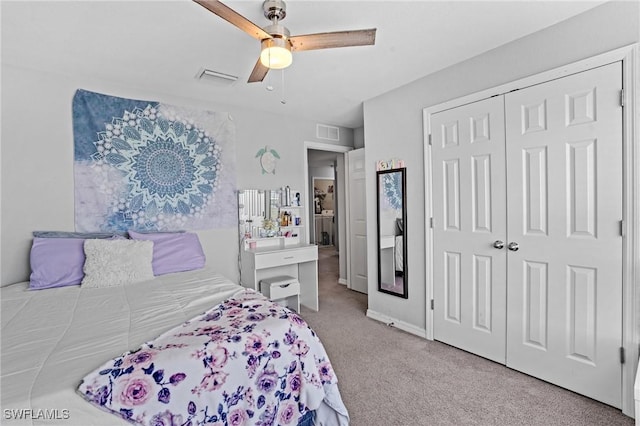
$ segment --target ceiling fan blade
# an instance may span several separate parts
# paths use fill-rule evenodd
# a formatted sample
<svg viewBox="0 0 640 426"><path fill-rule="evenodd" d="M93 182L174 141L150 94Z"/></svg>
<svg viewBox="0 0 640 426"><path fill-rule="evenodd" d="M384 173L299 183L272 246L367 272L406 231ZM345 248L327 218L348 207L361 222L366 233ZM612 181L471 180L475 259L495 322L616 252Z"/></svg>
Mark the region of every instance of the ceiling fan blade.
<svg viewBox="0 0 640 426"><path fill-rule="evenodd" d="M248 83L259 82L263 81L266 75L269 70L269 68L263 65L259 57L249 77Z"/></svg>
<svg viewBox="0 0 640 426"><path fill-rule="evenodd" d="M273 37L255 24L232 9L217 0L192 0L195 2L232 24L251 36L259 40L267 38L271 38Z"/></svg>
<svg viewBox="0 0 640 426"><path fill-rule="evenodd" d="M331 32L293 36L288 39L292 45L292 50L296 51L313 50L328 48L333 48L355 46L371 45L375 44L376 29L355 30Z"/></svg>

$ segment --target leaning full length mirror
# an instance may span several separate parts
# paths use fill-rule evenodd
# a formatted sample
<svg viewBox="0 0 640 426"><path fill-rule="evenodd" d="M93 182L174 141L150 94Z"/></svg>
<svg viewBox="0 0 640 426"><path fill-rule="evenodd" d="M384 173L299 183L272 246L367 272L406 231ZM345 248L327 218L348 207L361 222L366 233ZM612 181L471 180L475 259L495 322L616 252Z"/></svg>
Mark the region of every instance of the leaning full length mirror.
<svg viewBox="0 0 640 426"><path fill-rule="evenodd" d="M407 288L407 245L405 236L406 232L406 202L405 191L406 185L405 168L377 171L378 236L378 291L406 298L408 297Z"/></svg>

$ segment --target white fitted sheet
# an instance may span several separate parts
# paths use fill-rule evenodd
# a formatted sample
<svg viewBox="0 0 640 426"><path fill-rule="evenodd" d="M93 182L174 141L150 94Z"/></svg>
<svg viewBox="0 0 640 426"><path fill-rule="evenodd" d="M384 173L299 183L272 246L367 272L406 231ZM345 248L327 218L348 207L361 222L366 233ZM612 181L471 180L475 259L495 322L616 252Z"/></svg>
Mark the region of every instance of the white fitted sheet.
<svg viewBox="0 0 640 426"><path fill-rule="evenodd" d="M15 424L106 425L129 424L115 416L97 409L75 392L83 377L106 361L128 350L132 350L167 330L201 313L235 294L243 288L211 270L206 269L165 275L144 282L109 288L84 288L77 286L30 291L26 282L0 288L1 312L0 400L2 410L0 423L10 425ZM41 410L48 410L49 416L59 417L55 420L40 418L18 421L7 418L7 410L25 410L37 417Z"/></svg>

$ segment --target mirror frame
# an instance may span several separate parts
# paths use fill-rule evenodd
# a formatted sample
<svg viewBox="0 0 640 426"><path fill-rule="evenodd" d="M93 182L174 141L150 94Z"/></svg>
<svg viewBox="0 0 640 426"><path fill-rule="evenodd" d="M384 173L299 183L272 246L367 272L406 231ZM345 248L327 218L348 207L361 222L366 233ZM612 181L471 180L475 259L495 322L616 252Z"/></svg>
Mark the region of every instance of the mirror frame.
<svg viewBox="0 0 640 426"><path fill-rule="evenodd" d="M406 186L406 168L397 168L395 169L381 170L377 171L376 179L377 199L377 226L378 248L378 291L407 299L408 297L408 283L407 278L408 274L407 259L407 225ZM402 222L402 256L403 264L402 268L403 282L401 292L390 290L383 287L382 279L383 273L383 266L381 260L382 241L381 230L381 212L383 192L384 188L381 183L386 175L392 173L399 173L401 177L401 190L402 212L401 216ZM394 239L394 246L393 259L395 263L395 245L397 233L393 235ZM393 273L395 277L396 272L394 267ZM397 227L396 223L393 227Z"/></svg>

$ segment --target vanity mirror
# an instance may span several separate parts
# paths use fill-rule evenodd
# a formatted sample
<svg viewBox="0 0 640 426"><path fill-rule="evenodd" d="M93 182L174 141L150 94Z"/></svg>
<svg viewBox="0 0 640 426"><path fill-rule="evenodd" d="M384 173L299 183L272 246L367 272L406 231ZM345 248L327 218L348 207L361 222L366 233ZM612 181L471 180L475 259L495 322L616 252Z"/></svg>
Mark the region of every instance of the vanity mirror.
<svg viewBox="0 0 640 426"><path fill-rule="evenodd" d="M290 190L288 187L274 190L250 189L238 190L238 208L239 230L242 245L245 249L260 246L269 246L278 245L282 247L303 242L304 236L304 206L301 202L299 192Z"/></svg>
<svg viewBox="0 0 640 426"><path fill-rule="evenodd" d="M378 291L401 297L407 298L407 245L405 236L406 232L406 202L405 191L406 185L405 168L382 170L377 172L377 203L378 221L377 225L378 235Z"/></svg>
<svg viewBox="0 0 640 426"><path fill-rule="evenodd" d="M270 207L268 203L270 202L270 191L254 189L238 190L238 202L240 230L241 234L248 238L259 235L260 229L263 225L264 218L270 218Z"/></svg>

